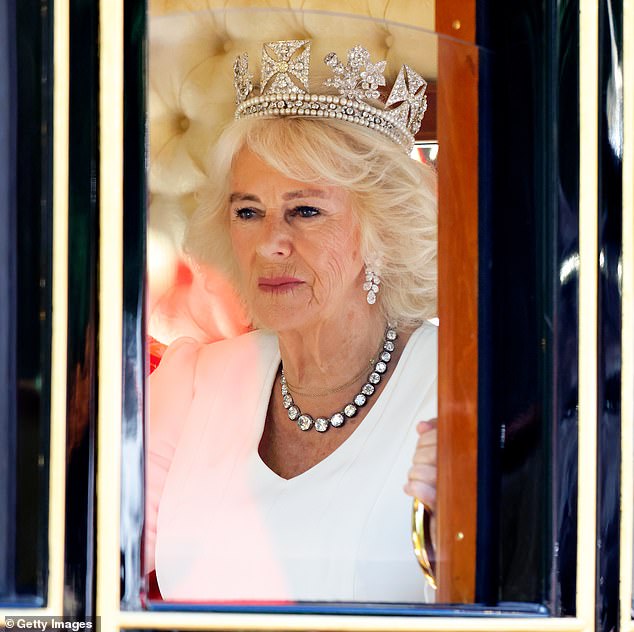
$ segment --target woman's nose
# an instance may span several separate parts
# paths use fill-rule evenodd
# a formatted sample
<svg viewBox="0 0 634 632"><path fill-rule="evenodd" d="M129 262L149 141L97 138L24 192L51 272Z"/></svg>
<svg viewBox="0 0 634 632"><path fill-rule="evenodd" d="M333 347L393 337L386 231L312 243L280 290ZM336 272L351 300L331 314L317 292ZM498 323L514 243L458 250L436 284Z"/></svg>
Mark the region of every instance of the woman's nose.
<svg viewBox="0 0 634 632"><path fill-rule="evenodd" d="M262 223L262 230L256 248L259 255L266 258L281 259L286 257L292 252L292 242L288 224L281 218L266 217Z"/></svg>

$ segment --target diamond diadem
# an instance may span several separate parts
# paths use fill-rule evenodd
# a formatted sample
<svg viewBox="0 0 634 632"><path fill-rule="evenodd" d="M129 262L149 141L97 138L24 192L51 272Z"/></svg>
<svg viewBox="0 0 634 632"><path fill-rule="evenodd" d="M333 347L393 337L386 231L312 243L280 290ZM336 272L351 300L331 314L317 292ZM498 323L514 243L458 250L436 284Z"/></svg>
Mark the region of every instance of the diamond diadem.
<svg viewBox="0 0 634 632"><path fill-rule="evenodd" d="M323 83L324 89L310 93L310 58L311 42L307 40L283 40L264 44L262 50L259 96L256 96L253 76L249 73L247 53L239 55L234 64L234 83L237 103L236 118L285 116L340 119L377 131L409 152L412 147L426 109L426 81L407 64L401 68L387 100L383 105L380 88L386 86L385 71L387 61L372 62L369 51L361 46L356 46L348 51L345 63L334 52L327 54L323 61L333 75ZM368 291L377 292L378 288L370 287Z"/></svg>

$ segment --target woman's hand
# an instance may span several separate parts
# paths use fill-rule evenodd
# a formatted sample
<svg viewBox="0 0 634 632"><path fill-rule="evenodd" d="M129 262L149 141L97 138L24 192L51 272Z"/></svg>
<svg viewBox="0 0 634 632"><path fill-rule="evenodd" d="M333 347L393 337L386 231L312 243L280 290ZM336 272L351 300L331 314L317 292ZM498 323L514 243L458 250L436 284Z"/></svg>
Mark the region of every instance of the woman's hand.
<svg viewBox="0 0 634 632"><path fill-rule="evenodd" d="M437 470L436 466L437 440L436 419L418 422L416 429L419 435L413 459L413 464L408 473L408 481L404 486L404 490L407 494L420 500L434 512L436 505L436 476Z"/></svg>

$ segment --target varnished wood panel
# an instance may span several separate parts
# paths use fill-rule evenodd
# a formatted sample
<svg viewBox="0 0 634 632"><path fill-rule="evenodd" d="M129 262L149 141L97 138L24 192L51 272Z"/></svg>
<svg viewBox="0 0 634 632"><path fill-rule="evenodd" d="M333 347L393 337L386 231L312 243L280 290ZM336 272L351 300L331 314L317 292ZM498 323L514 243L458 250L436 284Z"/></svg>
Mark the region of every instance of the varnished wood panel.
<svg viewBox="0 0 634 632"><path fill-rule="evenodd" d="M474 46L441 36L438 49L439 65L438 79L439 205L439 454L437 529L438 557L437 568L439 602L473 602L475 591L477 488L478 317L478 53ZM473 41L475 33L475 3L466 1L437 3L437 29L455 37L459 35ZM457 19L461 29L455 29Z"/></svg>
<svg viewBox="0 0 634 632"><path fill-rule="evenodd" d="M475 0L437 0L436 5L436 32L451 36L471 43L475 43L476 37L476 4Z"/></svg>

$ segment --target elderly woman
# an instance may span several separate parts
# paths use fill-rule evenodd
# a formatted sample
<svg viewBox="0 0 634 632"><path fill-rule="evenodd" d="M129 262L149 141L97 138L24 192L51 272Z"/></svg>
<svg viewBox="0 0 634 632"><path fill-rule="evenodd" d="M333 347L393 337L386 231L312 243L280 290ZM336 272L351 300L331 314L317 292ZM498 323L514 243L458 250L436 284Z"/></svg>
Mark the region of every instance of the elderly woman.
<svg viewBox="0 0 634 632"><path fill-rule="evenodd" d="M213 151L210 186L189 226L186 242L189 253L202 262L224 266L239 291L256 331L208 346L187 338L173 342L151 380L146 559L148 572L154 568L163 598L202 601L264 600L433 601L412 551L410 531L411 494L433 507L435 496L435 431L432 423L420 422L436 416L436 331L426 320L435 314L435 181L433 172L406 155L414 121L405 136L394 115L383 113L384 123L363 124L364 118L378 95L375 81L358 80L362 95L312 97L299 71L293 76L292 67L309 43L293 41L265 45L261 96L253 97L245 58L236 63L236 86L239 97L238 119L228 126ZM335 78L373 68L359 46L349 54L347 66L329 56ZM410 97L410 116L419 126L422 115ZM266 80L267 54L278 66ZM326 116L305 104L326 104Z"/></svg>

